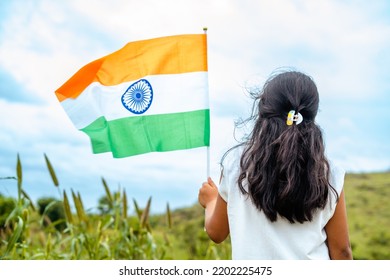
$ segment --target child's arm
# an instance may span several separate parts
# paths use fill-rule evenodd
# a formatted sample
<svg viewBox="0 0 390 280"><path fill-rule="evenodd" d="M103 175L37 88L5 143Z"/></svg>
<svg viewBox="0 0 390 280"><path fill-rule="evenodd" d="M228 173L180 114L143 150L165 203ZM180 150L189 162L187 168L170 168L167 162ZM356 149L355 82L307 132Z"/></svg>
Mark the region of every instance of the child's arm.
<svg viewBox="0 0 390 280"><path fill-rule="evenodd" d="M226 239L229 233L229 229L227 211L227 204L221 197L218 193L218 189L214 182L208 177L208 181L203 183L200 189L198 198L199 202L205 209L205 229L211 240L217 243L220 243Z"/></svg>
<svg viewBox="0 0 390 280"><path fill-rule="evenodd" d="M333 217L329 220L325 228L327 235L327 241L330 255L331 259L345 259L349 260L353 259L352 252L350 245L349 239L346 208L345 203L344 192L342 191L339 198Z"/></svg>

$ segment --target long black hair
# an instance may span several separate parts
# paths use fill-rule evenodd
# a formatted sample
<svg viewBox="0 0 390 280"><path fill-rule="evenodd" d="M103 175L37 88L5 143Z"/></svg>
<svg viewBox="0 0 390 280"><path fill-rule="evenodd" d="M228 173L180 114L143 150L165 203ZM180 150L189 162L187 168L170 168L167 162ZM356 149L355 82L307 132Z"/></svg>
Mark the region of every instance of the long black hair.
<svg viewBox="0 0 390 280"><path fill-rule="evenodd" d="M315 122L319 104L319 96L316 85L311 77L296 71L285 71L274 75L269 78L260 92L251 94L255 100L250 119L255 123L253 129L242 144L244 147L240 162L240 171L237 183L241 192L249 196L256 207L266 215L269 220L276 221L279 215L285 218L292 223L297 222L301 223L312 220L314 212L325 207L328 199L329 192L333 191L338 200L338 194L329 182L330 166L325 154L324 144L321 129ZM302 115L303 121L298 125L296 121L291 125L286 124L288 113L292 110Z"/></svg>

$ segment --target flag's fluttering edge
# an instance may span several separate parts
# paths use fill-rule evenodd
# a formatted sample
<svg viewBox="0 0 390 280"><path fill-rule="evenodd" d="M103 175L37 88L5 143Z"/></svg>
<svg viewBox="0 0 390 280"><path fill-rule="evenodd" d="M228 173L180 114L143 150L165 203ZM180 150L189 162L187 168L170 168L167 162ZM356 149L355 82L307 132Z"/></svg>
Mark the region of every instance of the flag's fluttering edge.
<svg viewBox="0 0 390 280"><path fill-rule="evenodd" d="M208 101L207 34L191 34L157 38L129 43L121 49L113 53L92 62L83 67L55 92L64 109L76 127L87 134L91 138L92 149L94 153L112 152L113 157L124 157L146 153L179 150L205 146L209 146L210 136L210 115Z"/></svg>

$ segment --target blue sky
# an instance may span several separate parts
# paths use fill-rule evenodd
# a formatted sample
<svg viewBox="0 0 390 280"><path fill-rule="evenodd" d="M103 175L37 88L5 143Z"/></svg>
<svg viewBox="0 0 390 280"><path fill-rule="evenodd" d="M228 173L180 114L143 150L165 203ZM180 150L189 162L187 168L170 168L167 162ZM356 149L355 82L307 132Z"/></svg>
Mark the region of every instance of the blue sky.
<svg viewBox="0 0 390 280"><path fill-rule="evenodd" d="M163 211L168 201L173 208L191 205L197 201L198 188L206 178L206 148L166 153L156 153L115 160L108 154L92 155L88 137L74 128L54 95L54 91L81 67L89 62L114 51L131 41L176 34L203 32L203 27L208 26L209 74L211 118L212 131L210 153L211 174L216 180L219 176L219 160L224 151L234 143L233 135L234 121L247 116L251 103L245 92L245 86L260 86L276 68L291 67L311 75L316 82L320 93L320 110L317 121L324 131L328 156L351 173L390 170L390 146L388 142L390 134L390 2L385 0L372 1L300 0L253 1L247 0L184 0L148 1L116 0L108 1L88 0L53 1L44 0L3 0L0 4L0 177L15 176L16 157L19 152L23 166L23 186L33 199L45 196L58 197L58 192L53 185L45 166L44 153L48 155L58 175L61 189L79 191L87 207L96 208L98 198L104 194L101 177L105 178L113 190L126 189L129 198L133 198L142 205L152 195L152 211ZM16 182L12 180L0 180L0 193L13 196L16 191Z"/></svg>

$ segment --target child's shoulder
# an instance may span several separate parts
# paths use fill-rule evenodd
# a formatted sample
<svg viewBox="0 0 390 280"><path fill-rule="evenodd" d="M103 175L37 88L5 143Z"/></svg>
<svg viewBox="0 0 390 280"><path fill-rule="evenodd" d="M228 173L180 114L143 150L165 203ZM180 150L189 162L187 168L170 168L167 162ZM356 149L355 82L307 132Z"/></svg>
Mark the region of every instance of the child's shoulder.
<svg viewBox="0 0 390 280"><path fill-rule="evenodd" d="M330 160L328 160L330 168L330 181L331 185L335 188L338 193L340 194L343 188L344 183L345 171L343 167L341 165L334 161Z"/></svg>
<svg viewBox="0 0 390 280"><path fill-rule="evenodd" d="M243 153L244 147L243 145L238 145L231 148L224 154L223 158L222 163L224 167L229 167L236 166L240 161L242 153Z"/></svg>

